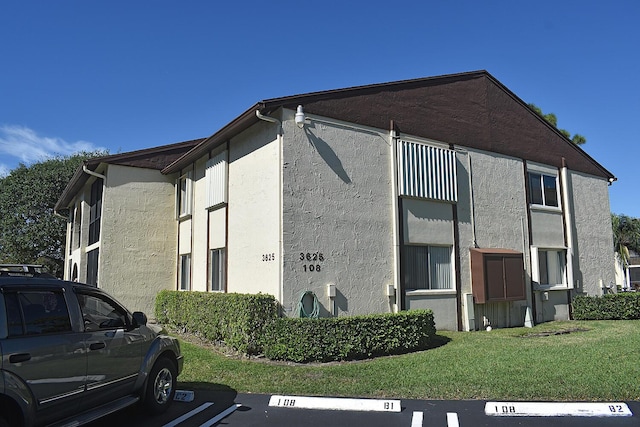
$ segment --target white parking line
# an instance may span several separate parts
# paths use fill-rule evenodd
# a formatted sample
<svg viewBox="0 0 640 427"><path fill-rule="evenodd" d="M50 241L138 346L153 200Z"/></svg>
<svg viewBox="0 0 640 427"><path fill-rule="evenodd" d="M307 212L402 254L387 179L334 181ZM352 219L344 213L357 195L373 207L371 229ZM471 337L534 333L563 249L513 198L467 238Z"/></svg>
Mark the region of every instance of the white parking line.
<svg viewBox="0 0 640 427"><path fill-rule="evenodd" d="M530 417L534 416L539 417L575 416L594 417L629 416L634 416L626 403L618 402L508 402L487 402L485 406L485 414L489 416L516 417Z"/></svg>
<svg viewBox="0 0 640 427"><path fill-rule="evenodd" d="M169 423L164 425L163 427L173 427L184 421L189 418L199 413L207 408L212 405L213 405L213 402L206 402L193 410L185 414Z"/></svg>
<svg viewBox="0 0 640 427"><path fill-rule="evenodd" d="M224 418L242 406L241 404L235 404L227 408L227 409L205 423L200 425L200 427L209 427L217 423Z"/></svg>
<svg viewBox="0 0 640 427"><path fill-rule="evenodd" d="M447 413L447 426L450 427L459 427L459 422L457 413Z"/></svg>
<svg viewBox="0 0 640 427"><path fill-rule="evenodd" d="M369 399L339 398L295 396L289 396L273 395L270 399L269 406L287 408L317 409L332 410L361 411L401 412L401 400Z"/></svg>
<svg viewBox="0 0 640 427"><path fill-rule="evenodd" d="M423 425L423 419L424 415L423 412L419 411L414 411L413 413L411 427L422 427Z"/></svg>

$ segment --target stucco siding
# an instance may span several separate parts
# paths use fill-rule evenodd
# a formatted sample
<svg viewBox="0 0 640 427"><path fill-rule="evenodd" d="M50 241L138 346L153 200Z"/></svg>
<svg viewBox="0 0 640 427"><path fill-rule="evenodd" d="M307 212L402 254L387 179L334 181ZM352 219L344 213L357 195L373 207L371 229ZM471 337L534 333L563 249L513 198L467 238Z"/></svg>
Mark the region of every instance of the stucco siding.
<svg viewBox="0 0 640 427"><path fill-rule="evenodd" d="M571 200L574 217L574 238L575 244L574 255L574 278L577 292L585 292L591 295L602 295L601 285L607 286L615 281L613 239L608 192L608 184L606 180L575 172L570 172L570 185L572 189Z"/></svg>
<svg viewBox="0 0 640 427"><path fill-rule="evenodd" d="M565 247L564 227L562 213L561 211L555 212L539 210L532 208L530 213L531 221L532 245L544 248L560 248Z"/></svg>
<svg viewBox="0 0 640 427"><path fill-rule="evenodd" d="M385 285L393 284L394 259L393 238L393 208L391 166L391 152L388 134L370 129L354 129L351 125L311 119L304 129L296 128L291 116L284 124L285 137L283 194L284 288L283 303L287 314L294 315L301 294L306 291L315 292L321 306L321 315L352 315L392 311L394 301L385 295ZM336 297L333 305L327 294L327 284L336 285Z"/></svg>
<svg viewBox="0 0 640 427"><path fill-rule="evenodd" d="M404 240L405 244L421 244L444 245L453 246L454 242L452 205L448 203L435 202L427 200L405 199L403 202L403 208Z"/></svg>
<svg viewBox="0 0 640 427"><path fill-rule="evenodd" d="M193 228L191 253L192 279L192 290L197 291L207 291L208 238L206 230L208 218L207 209L207 183L205 177L205 170L207 157L198 160L195 164L193 175L193 208L191 224Z"/></svg>
<svg viewBox="0 0 640 427"><path fill-rule="evenodd" d="M176 229L173 179L155 170L114 165L109 165L106 174L106 184L103 197L102 225L100 239L100 265L99 286L124 303L130 310L143 311L150 317L154 317L154 306L156 294L163 289L174 289L175 277Z"/></svg>
<svg viewBox="0 0 640 427"><path fill-rule="evenodd" d="M255 293L261 292L279 297L280 281L280 202L280 171L279 146L275 125L271 123L261 122L234 138L230 144L228 173L229 177L228 198L228 292Z"/></svg>
<svg viewBox="0 0 640 427"><path fill-rule="evenodd" d="M521 160L498 155L480 152L471 152L473 191L475 226L476 236L479 247L484 248L499 248L510 249L522 252L528 247L528 237L526 232L527 214L523 164ZM526 243L523 246L523 237Z"/></svg>
<svg viewBox="0 0 640 427"><path fill-rule="evenodd" d="M209 212L209 248L212 249L224 248L226 244L226 212L227 208L223 207Z"/></svg>
<svg viewBox="0 0 640 427"><path fill-rule="evenodd" d="M524 176L524 165L522 160L486 152L470 151L472 192L462 192L471 198L469 213L473 226L469 227L461 227L461 264L463 280L463 293L471 293L470 261L468 244L473 244L473 237L469 238L468 233L474 233L479 248L510 249L523 253L524 259L526 294L530 295L530 266L527 206L526 200ZM495 327L520 326L524 324L525 308L530 301L521 301L475 305L476 312L475 316L476 326L483 327L483 316ZM467 214L466 201L462 200L460 218L466 218ZM468 172L468 162L464 167Z"/></svg>

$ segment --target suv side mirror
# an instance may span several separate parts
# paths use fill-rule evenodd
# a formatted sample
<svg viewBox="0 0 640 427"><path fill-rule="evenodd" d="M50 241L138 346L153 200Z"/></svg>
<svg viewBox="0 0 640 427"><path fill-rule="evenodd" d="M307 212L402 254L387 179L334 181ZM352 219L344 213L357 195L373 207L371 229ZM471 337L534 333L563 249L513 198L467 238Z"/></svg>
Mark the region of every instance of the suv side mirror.
<svg viewBox="0 0 640 427"><path fill-rule="evenodd" d="M136 327L145 326L147 323L147 316L142 312L134 312L133 315L133 326Z"/></svg>

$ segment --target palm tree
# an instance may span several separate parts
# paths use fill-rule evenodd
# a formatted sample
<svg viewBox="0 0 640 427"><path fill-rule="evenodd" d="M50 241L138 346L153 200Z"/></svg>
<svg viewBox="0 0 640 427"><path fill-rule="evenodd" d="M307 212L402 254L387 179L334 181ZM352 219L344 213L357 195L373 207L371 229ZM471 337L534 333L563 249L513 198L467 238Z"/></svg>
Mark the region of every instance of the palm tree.
<svg viewBox="0 0 640 427"><path fill-rule="evenodd" d="M613 243L616 256L627 276L628 276L628 268L630 260L630 255L631 251L638 253L640 250L640 219L629 217L625 215L620 215L612 214Z"/></svg>

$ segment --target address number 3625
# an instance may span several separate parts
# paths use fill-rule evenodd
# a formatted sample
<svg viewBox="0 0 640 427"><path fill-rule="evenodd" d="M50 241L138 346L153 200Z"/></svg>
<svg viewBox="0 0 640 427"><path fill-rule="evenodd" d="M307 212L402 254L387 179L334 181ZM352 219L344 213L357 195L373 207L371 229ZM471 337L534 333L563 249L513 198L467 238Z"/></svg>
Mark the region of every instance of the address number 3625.
<svg viewBox="0 0 640 427"><path fill-rule="evenodd" d="M324 261L324 257L322 253L318 252L307 252L305 253L301 252L299 256L299 260L302 261L320 261L320 262Z"/></svg>

